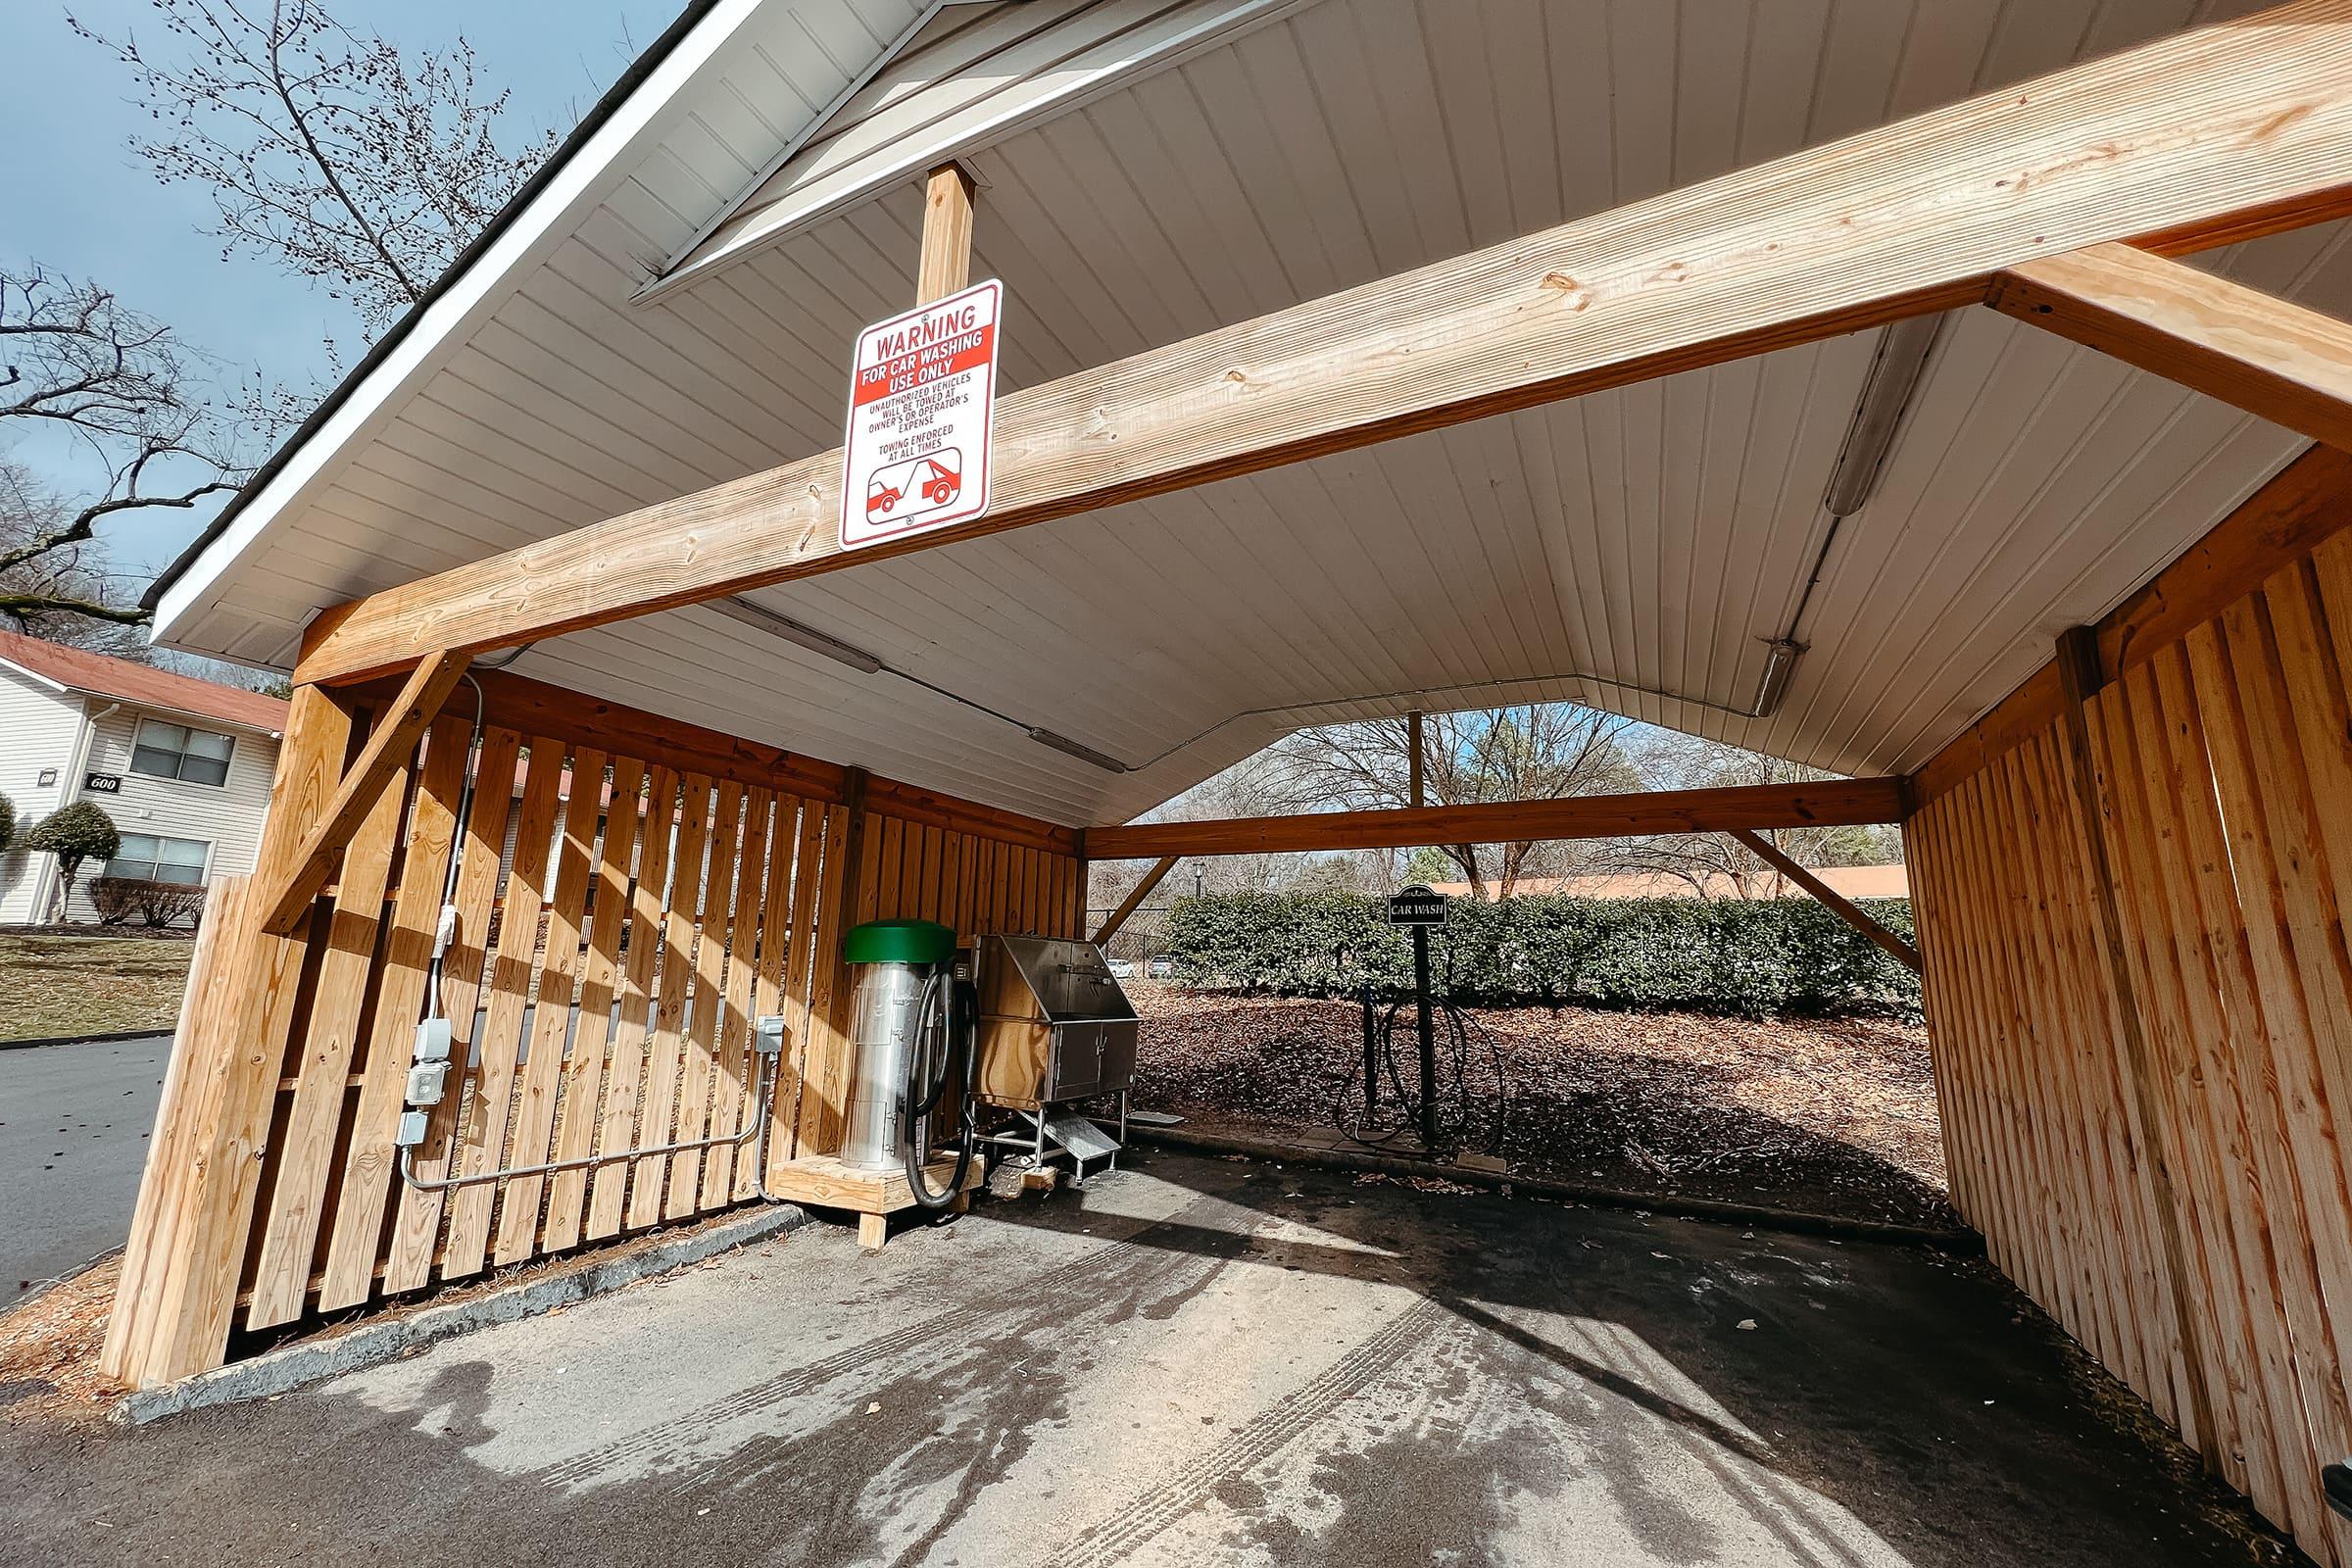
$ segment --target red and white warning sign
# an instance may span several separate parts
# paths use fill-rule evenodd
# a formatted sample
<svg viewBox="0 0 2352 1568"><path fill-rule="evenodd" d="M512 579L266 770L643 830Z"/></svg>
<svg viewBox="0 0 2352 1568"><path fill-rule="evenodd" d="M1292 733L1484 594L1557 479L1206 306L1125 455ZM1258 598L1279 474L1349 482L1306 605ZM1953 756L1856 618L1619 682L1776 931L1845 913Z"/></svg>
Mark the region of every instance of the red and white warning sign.
<svg viewBox="0 0 2352 1568"><path fill-rule="evenodd" d="M980 516L988 509L990 443L1003 286L992 279L865 329L858 339L848 424L841 533L844 550L918 533Z"/></svg>

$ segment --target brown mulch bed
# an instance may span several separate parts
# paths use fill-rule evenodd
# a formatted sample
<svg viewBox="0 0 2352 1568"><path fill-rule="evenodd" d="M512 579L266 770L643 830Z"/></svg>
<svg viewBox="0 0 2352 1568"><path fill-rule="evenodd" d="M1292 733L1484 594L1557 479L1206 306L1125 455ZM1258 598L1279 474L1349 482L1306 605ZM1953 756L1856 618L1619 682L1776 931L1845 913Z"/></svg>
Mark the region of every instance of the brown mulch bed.
<svg viewBox="0 0 2352 1568"><path fill-rule="evenodd" d="M1498 1153L1524 1173L1625 1191L1692 1197L1904 1224L1950 1227L1961 1223L1949 1206L1926 1035L1919 1025L1880 1018L1752 1020L1687 1014L1532 1008L1475 1009L1469 1078L1475 1132L1465 1145ZM1130 988L1143 1018L1136 1105L1185 1115L1197 1130L1329 1134L1336 1096L1361 1062L1361 1014L1354 1003L1246 996L1139 984ZM1397 1024L1397 1059L1411 1072L1410 1012ZM1499 1140L1492 1133L1498 1062L1507 1094Z"/></svg>
<svg viewBox="0 0 2352 1568"><path fill-rule="evenodd" d="M109 1258L0 1314L0 1419L11 1423L88 1419L103 1413L122 1390L96 1370L120 1270L120 1258Z"/></svg>

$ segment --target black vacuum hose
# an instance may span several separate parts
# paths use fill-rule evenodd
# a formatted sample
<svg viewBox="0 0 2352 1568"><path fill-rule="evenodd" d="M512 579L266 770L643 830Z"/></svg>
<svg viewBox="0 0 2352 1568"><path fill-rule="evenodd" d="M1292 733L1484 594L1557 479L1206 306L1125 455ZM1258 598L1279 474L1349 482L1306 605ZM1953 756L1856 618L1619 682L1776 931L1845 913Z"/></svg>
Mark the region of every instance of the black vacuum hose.
<svg viewBox="0 0 2352 1568"><path fill-rule="evenodd" d="M958 982L944 968L929 981L919 1005L916 1026L917 1048L908 1053L907 1135L903 1157L910 1194L920 1207L932 1211L945 1210L963 1190L977 1142L976 1080L978 1003L976 987ZM951 1070L959 1055L963 1066L959 1113L961 1135L955 1173L945 1191L933 1193L925 1184L922 1152L929 1118L945 1093ZM928 1044L934 1027L938 1028L936 1053Z"/></svg>

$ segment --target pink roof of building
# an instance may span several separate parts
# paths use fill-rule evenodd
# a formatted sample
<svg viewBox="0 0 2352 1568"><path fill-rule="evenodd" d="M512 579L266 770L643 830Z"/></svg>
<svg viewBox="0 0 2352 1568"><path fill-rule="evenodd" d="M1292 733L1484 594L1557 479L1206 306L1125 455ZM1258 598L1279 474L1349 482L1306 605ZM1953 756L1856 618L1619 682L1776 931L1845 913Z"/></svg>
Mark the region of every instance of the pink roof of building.
<svg viewBox="0 0 2352 1568"><path fill-rule="evenodd" d="M1515 883L1513 895L1535 896L1556 894L1594 899L1691 899L1701 896L1689 880L1664 873L1610 873L1562 878L1527 878ZM1813 868L1815 875L1832 890L1850 900L1909 897L1907 869L1903 863ZM1800 897L1803 890L1769 872L1751 890L1755 897ZM1729 899L1741 896L1728 875L1717 873L1709 876L1705 897ZM1433 890L1450 897L1470 897L1472 890L1466 880L1433 884Z"/></svg>
<svg viewBox="0 0 2352 1568"><path fill-rule="evenodd" d="M56 686L151 708L282 735L287 719L288 704L276 698L11 632L0 631L0 661Z"/></svg>

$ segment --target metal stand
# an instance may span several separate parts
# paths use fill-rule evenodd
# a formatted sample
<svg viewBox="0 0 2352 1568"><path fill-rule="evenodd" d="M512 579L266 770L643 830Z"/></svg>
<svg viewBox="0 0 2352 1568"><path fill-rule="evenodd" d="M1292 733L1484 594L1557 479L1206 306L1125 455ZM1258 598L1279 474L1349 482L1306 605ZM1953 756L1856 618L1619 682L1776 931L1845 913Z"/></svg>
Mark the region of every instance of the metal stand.
<svg viewBox="0 0 2352 1568"><path fill-rule="evenodd" d="M1102 1161L1094 1176L1114 1171L1128 1132L1129 1092L1123 1090L1118 1093L1118 1130L1115 1138L1074 1107L1085 1102L1062 1102L1070 1107L1057 1113L1053 1103L1034 1110L1007 1106L1018 1120L1017 1128L984 1134L983 1143L1021 1151L1028 1155L1036 1169L1045 1169L1050 1156L1067 1155L1070 1161L1070 1186L1082 1189L1089 1177L1089 1161Z"/></svg>
<svg viewBox="0 0 2352 1568"><path fill-rule="evenodd" d="M1424 1152L1435 1154L1438 1144L1436 1055L1430 995L1430 972L1427 928L1417 923L1412 929L1417 1018L1420 1134ZM1409 801L1413 808L1426 806L1424 716L1418 709L1407 714Z"/></svg>
<svg viewBox="0 0 2352 1568"><path fill-rule="evenodd" d="M1430 970L1427 927L1416 925L1412 929L1417 1015L1420 1136L1424 1151L1434 1153L1438 1145L1436 1054L1430 992Z"/></svg>

